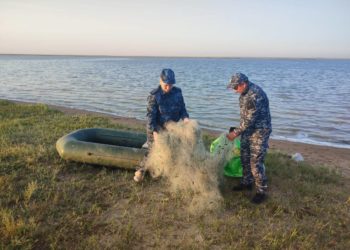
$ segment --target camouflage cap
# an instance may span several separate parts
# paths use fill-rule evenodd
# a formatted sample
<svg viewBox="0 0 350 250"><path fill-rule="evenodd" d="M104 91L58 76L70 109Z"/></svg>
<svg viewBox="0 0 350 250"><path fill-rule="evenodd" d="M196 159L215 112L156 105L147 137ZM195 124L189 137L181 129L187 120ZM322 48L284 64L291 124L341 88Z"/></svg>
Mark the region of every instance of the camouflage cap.
<svg viewBox="0 0 350 250"><path fill-rule="evenodd" d="M174 72L170 69L163 69L160 76L162 81L167 84L174 84L176 83L175 76Z"/></svg>
<svg viewBox="0 0 350 250"><path fill-rule="evenodd" d="M243 82L248 82L248 77L242 73L239 72L232 75L230 82L227 86L227 88L230 88L235 89L235 87L239 84Z"/></svg>

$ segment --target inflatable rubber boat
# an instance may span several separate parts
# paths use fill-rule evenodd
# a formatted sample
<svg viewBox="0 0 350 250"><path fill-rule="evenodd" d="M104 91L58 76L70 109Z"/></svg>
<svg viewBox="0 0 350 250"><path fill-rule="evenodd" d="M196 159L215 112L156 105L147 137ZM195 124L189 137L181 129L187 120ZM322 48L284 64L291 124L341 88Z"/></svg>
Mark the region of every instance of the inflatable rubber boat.
<svg viewBox="0 0 350 250"><path fill-rule="evenodd" d="M60 156L64 159L73 161L121 168L130 169L135 169L141 161L146 153L146 149L141 147L145 144L147 139L146 134L111 129L95 128L91 128L87 129L81 129L64 136L57 141L56 148Z"/></svg>

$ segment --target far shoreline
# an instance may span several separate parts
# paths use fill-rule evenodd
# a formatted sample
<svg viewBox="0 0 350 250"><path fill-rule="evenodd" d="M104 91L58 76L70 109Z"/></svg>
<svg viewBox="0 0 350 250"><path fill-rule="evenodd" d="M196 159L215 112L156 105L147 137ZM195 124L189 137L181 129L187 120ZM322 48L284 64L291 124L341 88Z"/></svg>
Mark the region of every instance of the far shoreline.
<svg viewBox="0 0 350 250"><path fill-rule="evenodd" d="M325 146L288 141L272 139L270 139L269 144L272 151L290 155L290 156L296 153L301 153L307 163L332 167L341 172L345 176L350 177L350 149L344 148L338 148L329 146ZM99 112L73 108L43 103L3 99L1 99L19 104L43 104L49 107L60 111L66 114L75 115L83 114L104 117L114 120L114 122L128 126L129 125L134 125L145 126L145 121L134 118L123 117ZM217 137L221 132L207 129L203 129L204 132Z"/></svg>
<svg viewBox="0 0 350 250"><path fill-rule="evenodd" d="M0 54L0 56L47 56L76 57L100 57L131 58L167 58L190 59L238 59L268 60L350 60L350 58L340 57L341 58L325 57L267 57L233 56L175 56L169 55L165 56L155 55L145 55L141 56L135 55L102 55L104 54L98 55L99 54L94 55L72 54L8 54Z"/></svg>

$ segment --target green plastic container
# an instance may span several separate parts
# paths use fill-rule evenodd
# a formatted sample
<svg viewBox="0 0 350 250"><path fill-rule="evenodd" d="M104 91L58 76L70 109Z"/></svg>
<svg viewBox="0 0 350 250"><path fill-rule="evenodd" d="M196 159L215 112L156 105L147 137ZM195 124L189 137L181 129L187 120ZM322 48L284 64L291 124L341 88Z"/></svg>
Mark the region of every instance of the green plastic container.
<svg viewBox="0 0 350 250"><path fill-rule="evenodd" d="M142 160L147 150L141 146L147 141L146 134L111 129L97 128L91 128L87 129L81 129L64 136L56 142L56 148L59 154L63 159L79 162L128 169L136 169L136 168Z"/></svg>
<svg viewBox="0 0 350 250"><path fill-rule="evenodd" d="M234 177L242 177L243 174L241 161L240 156L240 140L236 137L233 141L229 141L226 137L225 134L221 134L220 136L213 141L210 147L210 152L214 154L216 154L225 147L233 147L232 156L232 158L225 164L224 169L224 174L225 176Z"/></svg>

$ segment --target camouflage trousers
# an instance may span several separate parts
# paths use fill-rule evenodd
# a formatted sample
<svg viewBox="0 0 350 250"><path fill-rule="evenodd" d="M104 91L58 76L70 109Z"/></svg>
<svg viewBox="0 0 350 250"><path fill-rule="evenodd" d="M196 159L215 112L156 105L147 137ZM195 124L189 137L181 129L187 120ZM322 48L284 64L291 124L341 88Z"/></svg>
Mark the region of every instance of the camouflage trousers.
<svg viewBox="0 0 350 250"><path fill-rule="evenodd" d="M267 188L267 178L265 172L264 160L268 147L268 143L269 137L271 133L271 129L258 129L248 132L243 132L241 136L241 159L243 170L243 175L242 184L246 185L251 184L255 181L256 190L258 193L262 193L266 192Z"/></svg>

